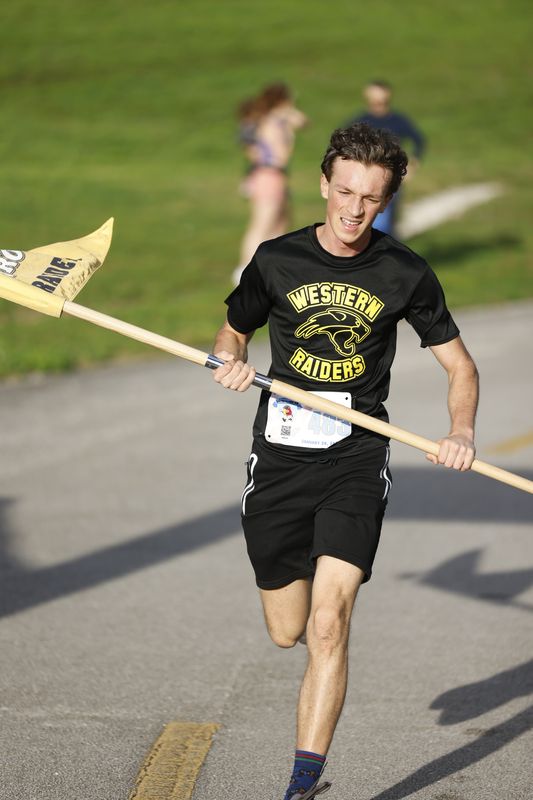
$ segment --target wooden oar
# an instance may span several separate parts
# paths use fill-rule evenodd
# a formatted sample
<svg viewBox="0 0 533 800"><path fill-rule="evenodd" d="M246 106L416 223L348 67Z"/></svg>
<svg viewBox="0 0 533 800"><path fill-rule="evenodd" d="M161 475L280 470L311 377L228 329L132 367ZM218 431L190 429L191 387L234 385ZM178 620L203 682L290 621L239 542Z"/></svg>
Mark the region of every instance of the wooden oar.
<svg viewBox="0 0 533 800"><path fill-rule="evenodd" d="M0 274L0 296L24 306L58 318L64 313L121 334L202 366L215 369L225 363L214 356L176 341L70 301L17 280ZM439 449L438 443L360 412L346 407L286 383L257 373L253 384L269 392L297 402L308 407L328 414L408 445L429 454L438 455ZM533 495L533 481L475 458L471 470Z"/></svg>
<svg viewBox="0 0 533 800"><path fill-rule="evenodd" d="M360 412L353 410L284 382L256 373L254 385L269 392L297 402L303 405L357 425L433 455L438 456L440 446L436 442ZM165 351L192 362L213 369L225 363L214 356L138 327L66 300L64 304L64 312L70 315L101 326ZM533 482L525 478L475 458L471 470L529 493L533 494Z"/></svg>

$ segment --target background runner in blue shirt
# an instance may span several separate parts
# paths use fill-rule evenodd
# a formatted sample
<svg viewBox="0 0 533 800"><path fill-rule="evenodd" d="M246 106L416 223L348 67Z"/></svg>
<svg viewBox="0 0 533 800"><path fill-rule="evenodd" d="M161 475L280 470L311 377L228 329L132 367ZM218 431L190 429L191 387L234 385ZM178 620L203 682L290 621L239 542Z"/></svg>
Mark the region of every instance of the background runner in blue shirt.
<svg viewBox="0 0 533 800"><path fill-rule="evenodd" d="M365 86L363 94L367 105L367 110L358 114L347 122L344 127L348 127L357 122L365 122L373 128L387 130L399 138L403 147L407 141L407 148L410 152L409 161L409 177L416 169L425 149L425 139L423 135L409 117L391 108L392 94L392 87L385 81L376 80L369 83ZM376 217L373 227L385 233L395 236L395 230L398 214L400 191L398 191L385 210Z"/></svg>

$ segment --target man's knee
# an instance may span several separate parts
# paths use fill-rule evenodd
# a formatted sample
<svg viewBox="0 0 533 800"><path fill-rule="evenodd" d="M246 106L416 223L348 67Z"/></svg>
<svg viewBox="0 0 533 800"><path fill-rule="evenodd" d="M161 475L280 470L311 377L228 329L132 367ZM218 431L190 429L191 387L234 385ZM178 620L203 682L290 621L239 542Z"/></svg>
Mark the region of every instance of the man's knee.
<svg viewBox="0 0 533 800"><path fill-rule="evenodd" d="M301 624L296 620L279 618L271 619L265 616L266 628L271 639L279 648L288 649L294 647L299 640L305 633L305 620Z"/></svg>
<svg viewBox="0 0 533 800"><path fill-rule="evenodd" d="M349 632L350 616L346 608L342 605L337 606L333 605L319 605L312 613L310 619L308 629L308 641L311 652L316 649L325 650L332 650L347 643Z"/></svg>
<svg viewBox="0 0 533 800"><path fill-rule="evenodd" d="M281 648L292 648L304 634L309 614L311 585L309 579L299 579L279 589L261 591L265 621L269 635L274 643Z"/></svg>
<svg viewBox="0 0 533 800"><path fill-rule="evenodd" d="M267 624L267 630L272 641L279 647L283 649L288 649L294 647L300 637L297 635L282 629L272 627Z"/></svg>

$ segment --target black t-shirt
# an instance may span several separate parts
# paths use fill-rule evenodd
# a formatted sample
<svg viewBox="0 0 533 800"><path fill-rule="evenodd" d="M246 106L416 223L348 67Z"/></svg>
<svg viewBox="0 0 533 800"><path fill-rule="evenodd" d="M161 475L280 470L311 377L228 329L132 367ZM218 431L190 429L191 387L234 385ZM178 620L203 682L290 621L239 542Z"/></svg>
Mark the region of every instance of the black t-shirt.
<svg viewBox="0 0 533 800"><path fill-rule="evenodd" d="M391 367L395 353L397 322L405 317L419 335L423 347L446 343L460 334L446 306L443 291L437 278L426 262L407 247L385 234L373 229L368 248L355 257L335 257L320 245L316 233L317 224L263 243L242 275L240 284L227 298L229 324L239 333L249 333L269 323L272 362L269 376L311 391L339 391L352 393L352 408L384 420L389 420L383 404L388 395ZM351 435L328 449L337 453L371 445L384 438L353 424ZM254 437L264 438L269 392L262 392L254 425ZM289 448L281 444L271 446L308 454L312 457L325 451Z"/></svg>

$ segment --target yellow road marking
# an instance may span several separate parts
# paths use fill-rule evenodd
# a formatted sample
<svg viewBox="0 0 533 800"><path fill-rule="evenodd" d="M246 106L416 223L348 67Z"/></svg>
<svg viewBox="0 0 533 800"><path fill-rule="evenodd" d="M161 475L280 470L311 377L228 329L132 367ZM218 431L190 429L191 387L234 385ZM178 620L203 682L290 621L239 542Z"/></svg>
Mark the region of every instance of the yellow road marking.
<svg viewBox="0 0 533 800"><path fill-rule="evenodd" d="M529 431L529 432L520 436L514 437L494 445L488 449L488 452L496 454L506 454L514 452L527 447L533 444L533 431Z"/></svg>
<svg viewBox="0 0 533 800"><path fill-rule="evenodd" d="M213 736L219 726L214 723L195 723L174 721L167 724L147 756L137 776L135 785L129 796L129 800L190 800L198 774L210 748Z"/></svg>

